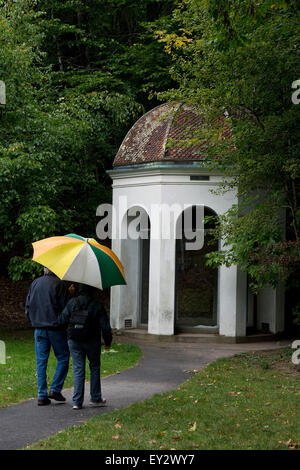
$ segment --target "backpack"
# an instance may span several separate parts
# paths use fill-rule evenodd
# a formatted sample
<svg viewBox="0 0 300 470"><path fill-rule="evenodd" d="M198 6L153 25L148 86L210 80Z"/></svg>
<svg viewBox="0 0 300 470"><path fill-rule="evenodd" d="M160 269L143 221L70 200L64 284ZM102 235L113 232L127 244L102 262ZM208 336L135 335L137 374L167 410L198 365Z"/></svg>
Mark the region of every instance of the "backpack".
<svg viewBox="0 0 300 470"><path fill-rule="evenodd" d="M78 308L72 312L70 317L68 331L68 338L77 341L86 341L90 338L93 331L93 324L91 316L88 311L88 306L90 301L87 306L83 309L79 302L78 298L75 298Z"/></svg>

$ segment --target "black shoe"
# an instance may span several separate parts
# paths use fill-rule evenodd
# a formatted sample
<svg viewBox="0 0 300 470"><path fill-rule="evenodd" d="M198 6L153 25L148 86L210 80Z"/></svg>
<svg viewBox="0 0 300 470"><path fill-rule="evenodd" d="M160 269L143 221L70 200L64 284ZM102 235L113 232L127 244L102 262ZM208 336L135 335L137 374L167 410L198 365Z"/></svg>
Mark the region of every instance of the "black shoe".
<svg viewBox="0 0 300 470"><path fill-rule="evenodd" d="M101 400L94 402L96 401L90 401L90 406L93 407L98 407L105 406L107 402L108 401L104 398L101 399Z"/></svg>
<svg viewBox="0 0 300 470"><path fill-rule="evenodd" d="M50 405L51 403L50 399L48 398L40 398L42 399L38 399L38 406L43 406Z"/></svg>
<svg viewBox="0 0 300 470"><path fill-rule="evenodd" d="M63 402L66 401L66 398L59 392L50 391L49 396L48 394L48 398L53 399L57 401Z"/></svg>

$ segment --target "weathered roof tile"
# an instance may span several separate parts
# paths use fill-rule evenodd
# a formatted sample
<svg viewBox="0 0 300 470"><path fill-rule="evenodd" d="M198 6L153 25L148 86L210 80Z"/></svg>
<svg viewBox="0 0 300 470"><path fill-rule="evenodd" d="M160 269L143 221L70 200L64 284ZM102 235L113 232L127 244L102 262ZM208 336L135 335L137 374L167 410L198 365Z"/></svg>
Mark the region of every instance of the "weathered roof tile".
<svg viewBox="0 0 300 470"><path fill-rule="evenodd" d="M166 103L159 106L151 110L145 114L134 124L125 137L114 160L113 166L124 166L159 161L195 161L205 159L208 143L203 141L201 145L190 145L186 146L181 144L192 138L203 123L203 118L190 107L186 105ZM228 130L225 138L230 137Z"/></svg>

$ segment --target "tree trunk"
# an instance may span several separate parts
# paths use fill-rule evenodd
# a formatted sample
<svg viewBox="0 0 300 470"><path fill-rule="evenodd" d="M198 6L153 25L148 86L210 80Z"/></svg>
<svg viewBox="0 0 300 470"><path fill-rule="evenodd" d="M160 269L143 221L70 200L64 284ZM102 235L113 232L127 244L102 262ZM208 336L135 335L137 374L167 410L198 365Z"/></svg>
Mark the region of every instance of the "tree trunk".
<svg viewBox="0 0 300 470"><path fill-rule="evenodd" d="M53 35L53 38L56 45L57 57L58 62L60 71L64 71L63 63L62 58L60 47L57 37L54 33ZM51 9L51 17L53 20L54 16L54 12L52 7Z"/></svg>

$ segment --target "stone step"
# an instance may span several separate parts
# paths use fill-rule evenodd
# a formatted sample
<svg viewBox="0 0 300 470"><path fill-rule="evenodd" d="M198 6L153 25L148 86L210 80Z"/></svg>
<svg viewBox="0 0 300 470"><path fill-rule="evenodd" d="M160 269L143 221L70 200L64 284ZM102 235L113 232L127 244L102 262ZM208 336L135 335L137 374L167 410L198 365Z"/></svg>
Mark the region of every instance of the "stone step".
<svg viewBox="0 0 300 470"><path fill-rule="evenodd" d="M214 333L209 334L207 333L179 333L172 335L159 335L149 334L146 329L132 328L127 328L114 331L114 335L137 339L144 341L168 342L203 343L251 343L269 341L273 341L281 339L278 335L263 333L254 334L243 337L230 337L224 336Z"/></svg>

